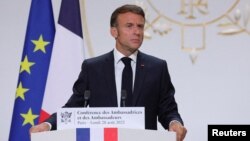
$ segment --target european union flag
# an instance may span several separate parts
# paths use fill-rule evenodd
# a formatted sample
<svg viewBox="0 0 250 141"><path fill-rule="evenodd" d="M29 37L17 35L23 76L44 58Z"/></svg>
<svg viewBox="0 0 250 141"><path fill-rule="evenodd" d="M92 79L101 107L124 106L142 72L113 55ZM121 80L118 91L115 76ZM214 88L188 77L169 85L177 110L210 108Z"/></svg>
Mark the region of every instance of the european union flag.
<svg viewBox="0 0 250 141"><path fill-rule="evenodd" d="M24 46L20 68L19 77L16 92L15 101L12 120L9 138L9 141L29 141L30 139L29 131L30 127L38 123L42 104L47 77L50 61L54 38L55 32L55 27L52 7L51 0L32 0L29 16L26 34Z"/></svg>

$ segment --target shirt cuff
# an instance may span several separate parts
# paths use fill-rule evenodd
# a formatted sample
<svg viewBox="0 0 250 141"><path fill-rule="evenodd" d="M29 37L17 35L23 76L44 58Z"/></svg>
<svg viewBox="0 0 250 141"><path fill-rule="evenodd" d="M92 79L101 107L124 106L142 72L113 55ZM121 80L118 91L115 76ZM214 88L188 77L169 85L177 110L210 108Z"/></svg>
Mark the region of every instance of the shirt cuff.
<svg viewBox="0 0 250 141"><path fill-rule="evenodd" d="M175 122L176 122L182 125L182 123L176 120L172 120L169 124L169 128L171 124Z"/></svg>
<svg viewBox="0 0 250 141"><path fill-rule="evenodd" d="M49 126L49 130L50 132L52 127L51 123L47 122L43 122Z"/></svg>

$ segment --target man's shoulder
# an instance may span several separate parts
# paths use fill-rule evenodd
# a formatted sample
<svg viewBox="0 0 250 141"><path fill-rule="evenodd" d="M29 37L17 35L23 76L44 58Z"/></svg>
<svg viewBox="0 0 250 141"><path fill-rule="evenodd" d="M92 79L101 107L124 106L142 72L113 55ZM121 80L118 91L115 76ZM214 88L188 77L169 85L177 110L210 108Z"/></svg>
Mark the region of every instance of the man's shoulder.
<svg viewBox="0 0 250 141"><path fill-rule="evenodd" d="M155 56L151 55L141 52L138 53L139 56L137 56L146 61L160 62L167 62L165 60Z"/></svg>
<svg viewBox="0 0 250 141"><path fill-rule="evenodd" d="M109 52L104 54L94 57L86 59L85 58L85 62L92 64L92 63L96 64L94 63L103 63L105 61L114 59L113 58L113 51L111 51Z"/></svg>

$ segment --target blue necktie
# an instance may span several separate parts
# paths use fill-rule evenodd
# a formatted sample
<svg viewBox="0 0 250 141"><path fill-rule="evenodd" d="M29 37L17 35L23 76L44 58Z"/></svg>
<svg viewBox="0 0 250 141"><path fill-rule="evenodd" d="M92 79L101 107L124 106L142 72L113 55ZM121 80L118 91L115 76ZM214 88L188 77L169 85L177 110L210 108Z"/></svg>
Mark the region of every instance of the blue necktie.
<svg viewBox="0 0 250 141"><path fill-rule="evenodd" d="M131 107L132 105L132 90L133 80L133 76L131 64L131 58L127 57L124 57L121 59L125 66L122 73L122 90L125 90L127 94L125 101L125 106L127 107Z"/></svg>

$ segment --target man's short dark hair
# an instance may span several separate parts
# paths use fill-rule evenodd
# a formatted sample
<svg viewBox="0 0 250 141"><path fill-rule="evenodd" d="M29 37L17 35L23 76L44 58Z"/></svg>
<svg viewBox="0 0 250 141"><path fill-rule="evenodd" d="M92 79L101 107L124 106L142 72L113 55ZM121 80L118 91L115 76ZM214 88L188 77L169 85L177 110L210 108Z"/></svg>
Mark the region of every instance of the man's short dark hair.
<svg viewBox="0 0 250 141"><path fill-rule="evenodd" d="M117 25L117 18L119 14L127 13L128 12L132 12L132 13L140 15L145 19L145 14L142 8L136 5L133 5L128 4L124 5L120 7L119 7L112 13L110 21L110 26L112 27L116 27Z"/></svg>

